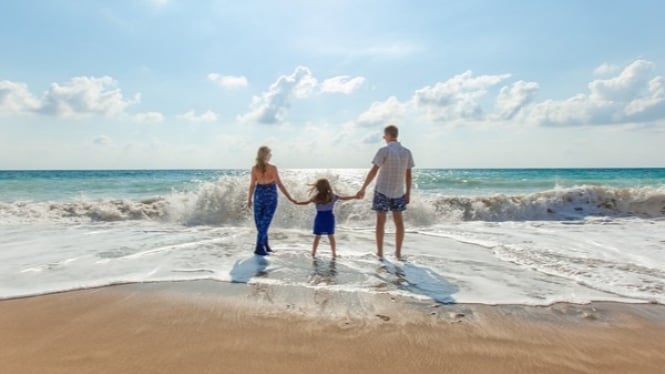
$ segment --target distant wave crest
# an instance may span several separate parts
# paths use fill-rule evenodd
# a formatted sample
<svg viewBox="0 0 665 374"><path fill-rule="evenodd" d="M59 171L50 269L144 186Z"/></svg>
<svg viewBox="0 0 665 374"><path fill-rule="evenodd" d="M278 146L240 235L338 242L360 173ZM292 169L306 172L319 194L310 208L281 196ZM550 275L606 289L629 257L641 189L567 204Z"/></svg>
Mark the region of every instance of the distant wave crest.
<svg viewBox="0 0 665 374"><path fill-rule="evenodd" d="M432 199L431 204L438 215L455 220L472 221L514 221L537 220L562 220L579 219L589 216L596 216L653 218L665 217L665 191L649 188L618 188L598 186L578 186L580 187L562 188L541 192L518 195L498 195L463 197L440 196Z"/></svg>
<svg viewBox="0 0 665 374"><path fill-rule="evenodd" d="M621 188L597 186L580 186L533 193L511 195L453 196L436 193L421 193L415 190L405 218L413 225L428 226L443 222L462 221L576 220L591 216L654 218L665 217L665 191L649 187L639 188ZM60 221L96 221L105 222L135 220L151 220L177 223L190 226L197 225L249 225L252 221L251 211L247 207L247 181L231 177L225 177L215 182L204 182L191 191L175 191L168 195L139 200L123 199L83 199L67 202L26 202L0 203L0 219L5 222ZM374 213L371 209L371 193L365 199L340 203L335 209L338 223L354 226L364 226L373 222ZM313 217L313 208L294 205L281 198L274 222L279 227L308 227ZM307 186L301 183L302 187L289 189L296 197L305 198ZM336 185L344 191L355 191L356 186L337 181Z"/></svg>

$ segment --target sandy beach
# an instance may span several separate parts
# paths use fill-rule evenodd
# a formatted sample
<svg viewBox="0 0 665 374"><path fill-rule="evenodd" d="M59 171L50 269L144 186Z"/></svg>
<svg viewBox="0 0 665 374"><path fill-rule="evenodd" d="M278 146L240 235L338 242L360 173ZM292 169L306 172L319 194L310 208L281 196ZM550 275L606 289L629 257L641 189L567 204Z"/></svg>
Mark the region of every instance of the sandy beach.
<svg viewBox="0 0 665 374"><path fill-rule="evenodd" d="M507 305L497 306L466 304L440 305L413 305L378 295L371 300L359 300L322 293L307 295L294 302L251 285L210 282L170 282L116 286L0 301L0 360L3 372L10 373L405 373L658 373L665 363L665 306L652 304L595 303L583 305L559 304L543 307ZM322 316L302 302L311 297L309 304L337 310ZM353 305L359 303L366 314L352 314Z"/></svg>

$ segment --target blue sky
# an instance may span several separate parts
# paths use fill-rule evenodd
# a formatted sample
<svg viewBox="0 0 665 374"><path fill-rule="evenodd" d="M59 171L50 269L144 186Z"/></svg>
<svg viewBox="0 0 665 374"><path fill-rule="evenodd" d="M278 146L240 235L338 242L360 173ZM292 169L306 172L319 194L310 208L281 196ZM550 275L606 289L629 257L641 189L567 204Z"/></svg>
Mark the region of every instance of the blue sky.
<svg viewBox="0 0 665 374"><path fill-rule="evenodd" d="M382 127L392 122L400 128L400 140L413 151L417 167L632 167L665 166L665 91L664 2L655 0L459 1L186 1L182 0L52 1L25 0L0 2L0 169L246 168L251 166L257 147L267 143L273 150L273 162L283 168L365 168L381 143Z"/></svg>

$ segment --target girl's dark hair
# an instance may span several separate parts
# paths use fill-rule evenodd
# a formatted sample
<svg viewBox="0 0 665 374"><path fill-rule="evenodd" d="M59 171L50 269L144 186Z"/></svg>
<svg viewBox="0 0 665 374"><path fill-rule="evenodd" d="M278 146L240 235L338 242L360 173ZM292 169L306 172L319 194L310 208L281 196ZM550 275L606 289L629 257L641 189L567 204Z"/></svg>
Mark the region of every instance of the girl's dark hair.
<svg viewBox="0 0 665 374"><path fill-rule="evenodd" d="M325 204L330 203L333 199L333 193L332 189L328 180L324 178L320 178L314 183L310 189L310 194L314 194L312 201L318 204Z"/></svg>

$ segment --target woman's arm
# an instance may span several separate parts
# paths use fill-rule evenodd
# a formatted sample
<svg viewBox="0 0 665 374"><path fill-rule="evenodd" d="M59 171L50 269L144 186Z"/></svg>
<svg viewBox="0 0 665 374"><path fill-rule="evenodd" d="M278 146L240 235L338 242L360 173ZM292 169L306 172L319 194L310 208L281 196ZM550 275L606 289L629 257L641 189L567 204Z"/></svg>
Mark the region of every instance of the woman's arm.
<svg viewBox="0 0 665 374"><path fill-rule="evenodd" d="M275 180L280 191L286 196L289 201L294 202L296 202L295 201L290 195L281 181L277 168L277 167L273 165L275 173Z"/></svg>
<svg viewBox="0 0 665 374"><path fill-rule="evenodd" d="M256 185L257 177L256 179L255 168L254 166L251 170L250 175L251 175L250 180L249 190L248 199L248 208L250 208L251 210L252 204L252 199Z"/></svg>

